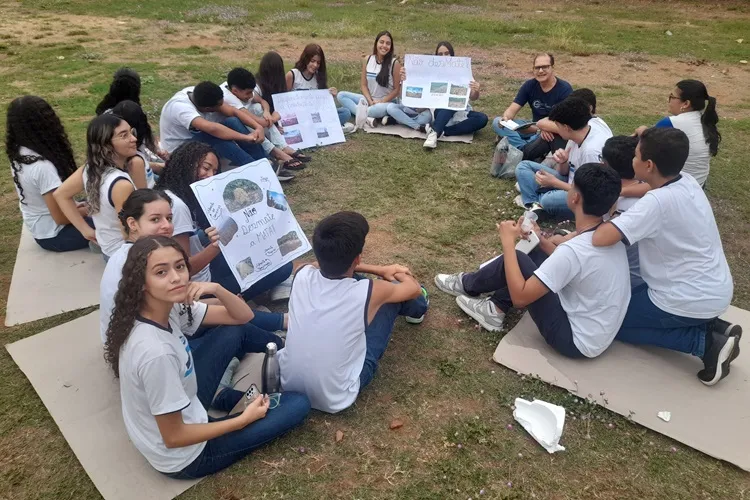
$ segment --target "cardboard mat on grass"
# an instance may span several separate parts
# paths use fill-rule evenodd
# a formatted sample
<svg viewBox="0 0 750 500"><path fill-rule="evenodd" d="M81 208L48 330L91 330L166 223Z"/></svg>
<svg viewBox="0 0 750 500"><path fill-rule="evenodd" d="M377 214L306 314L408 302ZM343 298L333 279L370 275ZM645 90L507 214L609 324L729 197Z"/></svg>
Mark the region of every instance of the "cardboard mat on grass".
<svg viewBox="0 0 750 500"><path fill-rule="evenodd" d="M76 251L58 253L44 250L36 243L28 229L23 225L7 302L5 325L12 326L37 320L99 304L99 287L105 264L101 254L91 252L88 248Z"/></svg>
<svg viewBox="0 0 750 500"><path fill-rule="evenodd" d="M700 360L692 356L664 349L639 347L615 341L604 354L594 359L586 360L573 360L560 355L545 343L528 312L519 322L500 342L492 358L497 362L519 373L537 376L546 382L565 389L582 398L594 398L600 405L627 417L631 414L633 421L716 458L730 462L743 469L750 471L750 369L750 335L744 335L741 341L741 354L731 365L731 373L714 387L706 387L695 375L703 366ZM745 332L750 331L750 312L731 307L722 318L742 325ZM671 411L671 420L667 423L656 416L659 411ZM706 422L713 423L707 433Z"/></svg>
<svg viewBox="0 0 750 500"><path fill-rule="evenodd" d="M426 133L417 131L403 125L392 125L371 127L366 124L363 130L368 133L372 133L398 136L409 139L418 139L425 140L427 136ZM441 136L437 141L444 142L455 142L472 143L473 139L473 134L466 134L468 135L450 136Z"/></svg>
<svg viewBox="0 0 750 500"><path fill-rule="evenodd" d="M139 500L170 500L198 482L171 479L154 470L130 442L123 423L118 382L105 362L99 334L99 312L96 311L73 321L6 346L13 359L29 380L53 418L71 448L96 487L106 500L133 499L135 494ZM237 387L257 382L263 355L253 355L245 358L240 366L237 377L241 376L244 370L254 370L253 374L244 378Z"/></svg>

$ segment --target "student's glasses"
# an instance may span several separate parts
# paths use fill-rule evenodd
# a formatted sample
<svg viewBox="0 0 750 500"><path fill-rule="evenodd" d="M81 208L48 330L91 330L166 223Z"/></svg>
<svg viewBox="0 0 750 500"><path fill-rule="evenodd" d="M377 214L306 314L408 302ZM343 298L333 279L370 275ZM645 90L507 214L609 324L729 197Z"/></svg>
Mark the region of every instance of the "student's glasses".
<svg viewBox="0 0 750 500"><path fill-rule="evenodd" d="M534 66L533 69L536 72L545 72L549 71L552 67L551 65L542 65L538 66Z"/></svg>
<svg viewBox="0 0 750 500"><path fill-rule="evenodd" d="M137 138L137 132L135 128L132 128L128 131L124 131L116 135L115 138L119 140L129 140L131 135Z"/></svg>
<svg viewBox="0 0 750 500"><path fill-rule="evenodd" d="M670 102L675 99L682 99L678 96L676 96L671 93L670 92L668 99Z"/></svg>

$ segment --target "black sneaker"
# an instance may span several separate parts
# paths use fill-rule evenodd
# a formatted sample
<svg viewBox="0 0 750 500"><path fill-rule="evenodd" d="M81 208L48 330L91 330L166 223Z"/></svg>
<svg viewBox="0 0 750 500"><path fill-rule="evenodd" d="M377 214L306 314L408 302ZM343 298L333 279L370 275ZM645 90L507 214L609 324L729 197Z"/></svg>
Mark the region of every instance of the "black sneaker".
<svg viewBox="0 0 750 500"><path fill-rule="evenodd" d="M716 318L709 323L707 331L711 332L712 331L728 337L730 336L736 338L735 346L730 357L730 362L737 358L740 352L740 344L742 333L742 328L739 324L734 324L719 318Z"/></svg>
<svg viewBox="0 0 750 500"><path fill-rule="evenodd" d="M731 357L736 345L737 338L733 336L725 336L713 331L708 331L706 335L706 349L703 357L704 369L699 371L697 375L701 382L708 386L713 386L729 374L730 369Z"/></svg>
<svg viewBox="0 0 750 500"><path fill-rule="evenodd" d="M280 182L285 182L290 181L295 178L295 175L291 172L283 168L279 168L276 172L277 177Z"/></svg>

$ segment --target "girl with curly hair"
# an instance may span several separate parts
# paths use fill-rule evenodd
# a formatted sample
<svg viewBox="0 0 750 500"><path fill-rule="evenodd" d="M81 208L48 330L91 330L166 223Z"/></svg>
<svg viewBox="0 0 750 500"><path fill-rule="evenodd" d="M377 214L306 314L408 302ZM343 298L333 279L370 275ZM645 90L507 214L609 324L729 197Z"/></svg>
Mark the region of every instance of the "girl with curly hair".
<svg viewBox="0 0 750 500"><path fill-rule="evenodd" d="M112 82L109 88L109 92L96 107L96 116L100 115L113 108L119 103L126 100L130 100L140 105L140 100L141 80L139 74L131 68L124 67L119 69L114 73Z"/></svg>
<svg viewBox="0 0 750 500"><path fill-rule="evenodd" d="M131 179L126 170L126 161L137 153L137 140L129 124L124 120L112 114L104 114L93 119L87 128L87 164L75 171L54 193L54 197L64 214L87 239L98 244L104 254L105 262L123 243L123 237L117 215L126 199L135 188ZM77 210L74 197L82 191L86 193L90 212L96 230L91 229Z"/></svg>
<svg viewBox="0 0 750 500"><path fill-rule="evenodd" d="M214 283L190 282L188 257L177 241L161 236L147 236L134 243L125 262L105 345L105 358L119 379L124 425L133 444L156 470L171 477L189 479L202 477L222 470L269 441L285 433L303 422L311 407L306 395L288 392L275 395L272 405L267 396L260 396L239 413L220 419L207 417L204 398L212 396L229 361L255 349L257 342L252 335L207 334L200 349L193 349L187 339L203 325L240 325L252 318L252 312L243 300ZM242 392L229 388L222 390L213 403L216 408L231 412L244 396ZM220 305L207 305L196 299L205 294L215 295Z"/></svg>
<svg viewBox="0 0 750 500"><path fill-rule="evenodd" d="M203 232L215 231L206 218L190 186L194 182L211 177L219 172L218 155L209 145L195 141L191 141L183 144L172 153L156 185L157 189L165 190L173 200L174 222L175 226L174 237L191 257L191 266L198 270L191 278L195 281L214 281L234 293L240 293L240 288L224 257L216 246L210 245ZM288 298L290 285L287 281L291 276L294 264L290 263L260 280L241 294L248 300L273 288L271 296L272 301Z"/></svg>
<svg viewBox="0 0 750 500"><path fill-rule="evenodd" d="M40 247L50 251L63 252L87 248L88 241L66 216L56 202L53 194L76 169L73 152L63 125L52 107L41 97L27 95L14 99L9 106L7 113L5 150L10 163L14 183L19 199L19 206L24 223ZM88 214L86 205L81 203L75 207L83 221Z"/></svg>

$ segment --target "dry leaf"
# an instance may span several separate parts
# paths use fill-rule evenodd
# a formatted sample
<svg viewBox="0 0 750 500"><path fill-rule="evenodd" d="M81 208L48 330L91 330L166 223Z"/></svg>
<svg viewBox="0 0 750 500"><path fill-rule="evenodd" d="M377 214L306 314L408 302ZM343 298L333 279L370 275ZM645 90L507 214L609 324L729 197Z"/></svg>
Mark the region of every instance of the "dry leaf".
<svg viewBox="0 0 750 500"><path fill-rule="evenodd" d="M337 442L339 442L343 440L344 435L343 431L339 430L336 431L335 440Z"/></svg>
<svg viewBox="0 0 750 500"><path fill-rule="evenodd" d="M390 430L395 430L401 428L404 424L402 420L399 419L395 419L391 421L390 426Z"/></svg>

